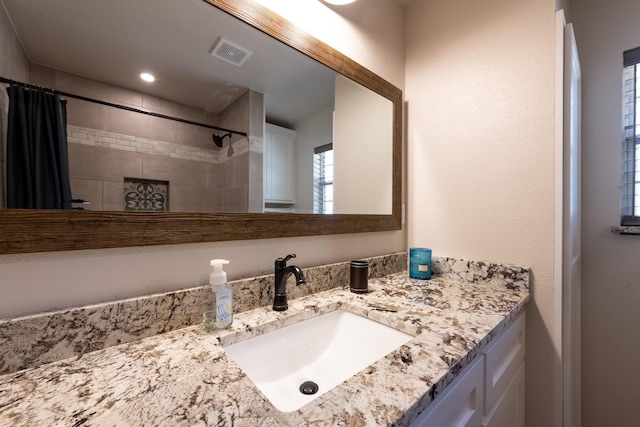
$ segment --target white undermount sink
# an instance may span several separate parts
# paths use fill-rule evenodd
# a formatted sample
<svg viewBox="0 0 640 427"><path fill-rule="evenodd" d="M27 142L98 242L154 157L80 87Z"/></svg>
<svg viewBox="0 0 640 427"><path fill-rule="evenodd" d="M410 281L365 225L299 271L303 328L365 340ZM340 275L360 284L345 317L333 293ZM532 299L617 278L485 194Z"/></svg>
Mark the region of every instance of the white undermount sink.
<svg viewBox="0 0 640 427"><path fill-rule="evenodd" d="M413 338L411 335L405 333L345 310L337 310L320 316L224 347L229 357L234 360L276 408L284 412L291 412L320 396ZM302 394L301 385L308 381L318 384L318 390L313 394ZM304 386L308 391L314 387L308 383Z"/></svg>

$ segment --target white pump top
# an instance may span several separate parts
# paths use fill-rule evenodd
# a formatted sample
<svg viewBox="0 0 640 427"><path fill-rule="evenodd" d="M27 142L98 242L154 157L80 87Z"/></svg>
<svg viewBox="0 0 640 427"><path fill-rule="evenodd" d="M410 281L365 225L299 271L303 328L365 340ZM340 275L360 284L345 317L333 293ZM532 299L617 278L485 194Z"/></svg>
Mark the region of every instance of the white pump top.
<svg viewBox="0 0 640 427"><path fill-rule="evenodd" d="M227 275L225 271L223 271L223 265L231 262L224 259L214 259L210 261L210 265L213 267L213 271L210 275L210 279L209 283L212 285L221 285L227 283Z"/></svg>

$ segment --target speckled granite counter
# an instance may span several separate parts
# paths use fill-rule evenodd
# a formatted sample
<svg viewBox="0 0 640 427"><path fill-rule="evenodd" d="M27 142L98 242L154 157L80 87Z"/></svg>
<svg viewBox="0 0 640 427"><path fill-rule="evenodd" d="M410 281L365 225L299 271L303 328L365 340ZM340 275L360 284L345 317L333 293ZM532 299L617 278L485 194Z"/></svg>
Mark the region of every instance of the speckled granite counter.
<svg viewBox="0 0 640 427"><path fill-rule="evenodd" d="M9 373L84 354L197 324L201 321L203 311L209 310L211 291L207 285L192 288L85 306L7 319L0 319L0 375ZM233 312L238 313L269 305L274 299L274 275L270 274L228 282L233 291ZM288 290L288 297L292 299L346 285L349 279L349 262L342 262L303 269L308 283L304 286L292 287ZM370 277L378 277L404 270L407 264L406 252L367 258ZM440 266L449 272L456 262L447 258L440 259L435 257L434 268ZM493 270L497 265L481 263ZM478 267L473 271L483 269L476 263Z"/></svg>
<svg viewBox="0 0 640 427"><path fill-rule="evenodd" d="M275 312L266 306L235 315L232 329L212 334L205 333L200 326L191 326L67 359L0 376L0 425L137 426L141 425L192 426L335 426L407 425L436 397L494 336L522 311L528 300L528 270L483 263L473 265L480 273L453 267L429 281L410 280L405 271L370 280L370 294L356 295L343 288L336 288L290 300L290 309L285 312ZM414 335L414 339L297 411L283 413L274 408L235 364L227 358L221 345L240 340L331 311L341 307Z"/></svg>

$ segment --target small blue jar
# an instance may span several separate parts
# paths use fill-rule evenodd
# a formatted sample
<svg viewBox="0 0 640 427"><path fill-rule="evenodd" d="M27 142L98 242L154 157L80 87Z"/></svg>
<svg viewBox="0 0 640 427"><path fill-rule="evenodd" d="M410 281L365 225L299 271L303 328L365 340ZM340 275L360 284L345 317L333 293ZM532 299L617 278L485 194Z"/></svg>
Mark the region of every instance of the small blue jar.
<svg viewBox="0 0 640 427"><path fill-rule="evenodd" d="M409 253L409 277L413 279L427 280L431 278L432 272L432 250L427 248L410 248Z"/></svg>

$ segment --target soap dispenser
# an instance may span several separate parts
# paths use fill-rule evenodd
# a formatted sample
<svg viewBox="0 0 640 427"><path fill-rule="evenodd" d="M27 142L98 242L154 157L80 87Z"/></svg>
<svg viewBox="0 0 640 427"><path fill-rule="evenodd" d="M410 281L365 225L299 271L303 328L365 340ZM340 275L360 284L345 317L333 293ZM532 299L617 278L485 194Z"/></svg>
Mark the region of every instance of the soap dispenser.
<svg viewBox="0 0 640 427"><path fill-rule="evenodd" d="M206 331L221 329L231 326L233 319L233 306L232 291L227 284L227 275L222 266L230 262L224 259L212 259L209 264L213 267L213 272L211 273L209 282L215 303L215 310L207 311L203 314L203 320L204 326Z"/></svg>

